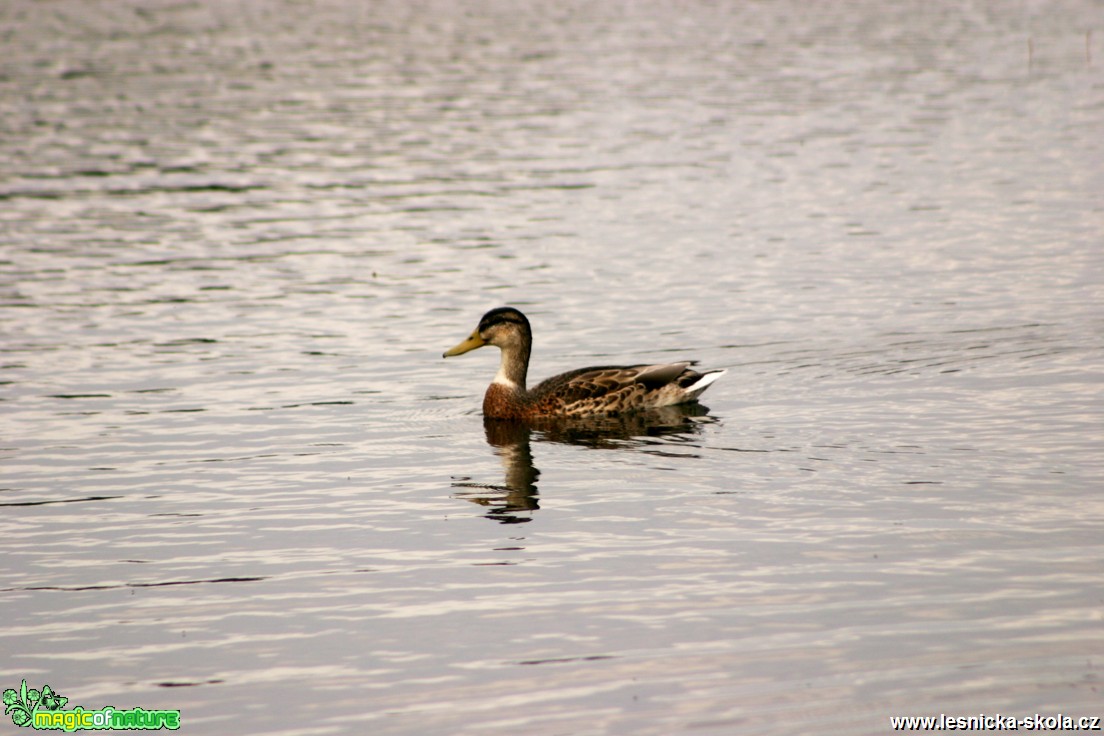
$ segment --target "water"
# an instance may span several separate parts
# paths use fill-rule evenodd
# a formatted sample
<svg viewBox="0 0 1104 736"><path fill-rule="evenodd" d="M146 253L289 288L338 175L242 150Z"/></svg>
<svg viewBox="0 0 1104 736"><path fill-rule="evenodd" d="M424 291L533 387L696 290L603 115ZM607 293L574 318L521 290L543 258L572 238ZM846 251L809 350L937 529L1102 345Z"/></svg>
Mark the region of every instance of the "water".
<svg viewBox="0 0 1104 736"><path fill-rule="evenodd" d="M580 734L887 733L892 715L1100 715L1104 646L1102 432L1104 11L1094 3L844 5L655 3L59 2L6 2L0 10L0 311L0 509L0 679L4 688L49 684L76 705L180 709L187 733ZM439 353L469 333L484 310L506 303L524 308L536 329L533 378L588 364L693 358L730 372L703 397L707 409L652 422L500 432L483 426L479 400L498 360L490 348L444 362Z"/></svg>

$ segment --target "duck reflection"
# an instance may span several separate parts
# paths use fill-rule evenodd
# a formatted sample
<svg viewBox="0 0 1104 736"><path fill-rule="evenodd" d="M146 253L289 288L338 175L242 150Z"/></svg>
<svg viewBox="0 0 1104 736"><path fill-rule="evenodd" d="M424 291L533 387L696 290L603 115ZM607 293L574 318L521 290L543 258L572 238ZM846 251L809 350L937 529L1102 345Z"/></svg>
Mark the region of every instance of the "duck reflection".
<svg viewBox="0 0 1104 736"><path fill-rule="evenodd" d="M616 416L518 420L496 419L484 416L484 428L487 441L501 461L504 469L504 481L502 485L455 482L456 497L487 507L486 518L506 524L531 522L533 512L539 509L537 482L541 472L533 463L532 441L579 445L595 449L615 450L642 446L649 443L649 438L672 436L686 437L699 434L703 425L716 420L708 415L708 408L696 403L690 403Z"/></svg>

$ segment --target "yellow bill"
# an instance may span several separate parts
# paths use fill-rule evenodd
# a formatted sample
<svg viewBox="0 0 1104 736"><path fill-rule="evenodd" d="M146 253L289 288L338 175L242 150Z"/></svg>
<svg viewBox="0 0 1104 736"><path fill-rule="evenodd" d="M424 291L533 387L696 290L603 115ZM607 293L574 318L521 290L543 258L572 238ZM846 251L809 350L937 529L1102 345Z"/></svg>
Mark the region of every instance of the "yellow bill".
<svg viewBox="0 0 1104 736"><path fill-rule="evenodd" d="M469 337L452 348L443 353L443 357L450 357L460 355L483 346L486 344L477 331L472 333Z"/></svg>

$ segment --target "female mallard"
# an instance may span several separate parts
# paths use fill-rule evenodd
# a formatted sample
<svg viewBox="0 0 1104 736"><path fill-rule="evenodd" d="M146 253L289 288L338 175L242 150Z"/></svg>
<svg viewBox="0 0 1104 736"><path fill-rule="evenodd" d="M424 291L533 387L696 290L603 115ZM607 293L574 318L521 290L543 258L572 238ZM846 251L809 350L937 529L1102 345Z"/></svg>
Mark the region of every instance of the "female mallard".
<svg viewBox="0 0 1104 736"><path fill-rule="evenodd" d="M530 391L525 388L533 335L528 320L518 309L501 306L486 313L471 336L445 353L444 357L456 356L489 344L501 348L501 363L497 374L485 393L482 411L486 417L504 419L611 414L650 409L693 401L726 371L716 370L700 373L690 368L692 362L648 365L591 367L575 370L546 379Z"/></svg>

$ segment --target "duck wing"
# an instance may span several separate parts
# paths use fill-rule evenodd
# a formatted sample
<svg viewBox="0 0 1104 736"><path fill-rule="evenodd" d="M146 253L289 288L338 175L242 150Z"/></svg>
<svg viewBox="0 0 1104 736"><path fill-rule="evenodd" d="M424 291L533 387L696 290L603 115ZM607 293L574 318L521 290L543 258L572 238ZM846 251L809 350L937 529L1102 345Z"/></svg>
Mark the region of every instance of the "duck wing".
<svg viewBox="0 0 1104 736"><path fill-rule="evenodd" d="M678 363L625 366L602 366L579 369L552 377L537 385L530 393L530 399L539 413L583 414L588 413L616 413L676 404L692 400L720 375L713 372L703 374L691 369L692 361Z"/></svg>

